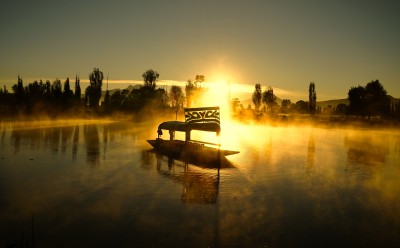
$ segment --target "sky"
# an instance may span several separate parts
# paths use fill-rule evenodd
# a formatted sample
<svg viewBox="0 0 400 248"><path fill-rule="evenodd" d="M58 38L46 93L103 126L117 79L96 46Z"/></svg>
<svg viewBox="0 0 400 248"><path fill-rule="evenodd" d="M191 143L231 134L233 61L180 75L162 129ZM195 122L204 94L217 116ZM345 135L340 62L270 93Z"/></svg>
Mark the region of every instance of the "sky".
<svg viewBox="0 0 400 248"><path fill-rule="evenodd" d="M13 85L20 74L26 84L35 80L74 78L79 73L81 80L86 80L94 67L98 68L109 77L110 85L114 82L133 82L142 80L141 74L148 69L155 69L160 75L160 81L183 83L199 74L204 75L207 82L224 83L229 82L250 93L257 82L265 89L270 85L278 97L293 100L308 100L308 87L311 81L316 85L317 101L346 98L350 87L360 85L365 86L368 82L378 79L390 95L400 98L400 1L356 1L346 0L330 1L320 0L314 1L220 0L193 0L97 1L84 0L78 1L16 1L2 1L0 12L0 85Z"/></svg>

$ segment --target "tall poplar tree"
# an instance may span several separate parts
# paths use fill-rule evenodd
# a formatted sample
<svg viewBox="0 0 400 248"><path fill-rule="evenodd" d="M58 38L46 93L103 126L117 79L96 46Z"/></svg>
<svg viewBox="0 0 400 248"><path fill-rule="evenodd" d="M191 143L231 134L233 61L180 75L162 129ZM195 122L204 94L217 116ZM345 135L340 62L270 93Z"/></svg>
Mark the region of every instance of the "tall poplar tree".
<svg viewBox="0 0 400 248"><path fill-rule="evenodd" d="M255 106L255 110L258 111L261 104L262 97L262 93L261 86L260 84L256 84L255 87L255 89L252 96L252 100Z"/></svg>
<svg viewBox="0 0 400 248"><path fill-rule="evenodd" d="M311 82L309 86L309 107L310 113L311 115L315 115L316 111L316 101L317 97L316 95L315 86L314 82Z"/></svg>

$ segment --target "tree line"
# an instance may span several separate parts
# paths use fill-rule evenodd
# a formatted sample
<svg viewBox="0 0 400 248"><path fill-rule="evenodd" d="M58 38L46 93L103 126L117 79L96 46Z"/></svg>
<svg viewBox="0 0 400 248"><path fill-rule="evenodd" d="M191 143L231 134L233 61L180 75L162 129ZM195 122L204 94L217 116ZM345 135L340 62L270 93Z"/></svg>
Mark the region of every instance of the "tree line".
<svg viewBox="0 0 400 248"><path fill-rule="evenodd" d="M15 114L15 113L28 114L32 114L43 113L56 115L65 113L70 114L76 114L87 112L109 114L116 112L139 112L147 110L163 111L164 110L175 110L177 115L179 109L183 108L185 97L182 88L178 86L171 86L169 93L164 88L157 88L157 82L160 76L158 72L152 69L146 70L142 75L143 81L143 85L130 91L129 89L117 90L112 94L107 90L102 98L102 90L104 78L103 72L98 68L94 68L89 75L89 84L82 95L80 79L77 75L75 81L75 91L72 91L69 78L68 77L62 85L61 80L56 79L51 83L48 79L45 83L41 80L30 83L25 87L22 79L19 75L17 83L12 86L12 93L5 87L0 89L0 109L2 113ZM201 84L205 79L203 75L196 75L195 81L188 80L185 87L186 97L186 103L189 107L196 101L195 99L207 90Z"/></svg>
<svg viewBox="0 0 400 248"><path fill-rule="evenodd" d="M256 117L258 117L266 115L270 117L276 116L278 114L309 114L314 115L322 111L317 107L316 101L317 99L314 82L311 82L309 88L309 100L308 102L301 100L297 101L296 103L292 103L290 99L282 99L280 105L278 104L277 99L271 86L267 87L263 92L260 83L255 84L255 89L252 95L252 101L255 107L254 112ZM239 111L244 110L244 106L240 105L240 100L236 98L232 100L232 107L235 112ZM251 105L246 108L251 110Z"/></svg>
<svg viewBox="0 0 400 248"><path fill-rule="evenodd" d="M22 78L18 75L17 83L12 86L13 93L10 93L5 86L0 91L0 107L3 113L25 113L30 114L36 112L49 112L65 111L79 107L81 96L80 81L77 76L75 80L75 92L71 91L70 81L68 77L62 86L61 80L56 79L51 83L48 79L45 83L41 80L33 82L24 87Z"/></svg>
<svg viewBox="0 0 400 248"><path fill-rule="evenodd" d="M271 86L262 91L260 83L255 84L255 88L251 98L255 108L254 112L256 117L262 116L266 115L272 117L278 114L308 114L312 116L319 114L330 114L352 116L365 118L378 117L382 119L400 119L400 100L392 102L389 96L383 86L378 80L373 80L364 86L351 87L348 92L348 104L341 103L336 106L329 106L323 110L316 103L317 98L314 81L309 84L309 101L300 100L293 104L289 99L282 99L281 104L276 103L277 98L274 94L273 89ZM238 98L232 100L232 107L235 112L243 111L244 107L240 105L240 102Z"/></svg>
<svg viewBox="0 0 400 248"><path fill-rule="evenodd" d="M103 98L102 89L104 78L103 72L97 67L89 75L89 84L82 95L79 76L75 76L75 92L71 88L69 77L63 83L58 78L52 82L39 80L24 86L22 78L18 76L17 83L13 85L11 94L5 87L0 89L0 109L2 113L21 113L25 114L42 113L50 114L91 112L109 114L116 112L140 112L144 110L153 110L157 111L174 110L177 118L178 112L186 104L187 108L196 105L196 100L208 90L202 85L205 80L204 75L196 75L194 80L189 79L184 87L185 95L181 86L171 86L169 92L162 88L157 88L157 84L160 74L152 69L147 70L142 74L143 85L132 90L125 89L116 91L111 95L107 87ZM349 104L340 104L336 106L329 106L323 110L317 104L316 83L311 82L308 89L309 95L308 101L300 100L294 103L289 99L283 99L279 105L273 89L270 85L263 92L260 83L255 84L255 88L251 99L254 105L253 115L257 118L263 116L275 117L279 114L308 114L312 116L327 113L339 115L366 117L374 117L400 119L400 101L392 102L379 80L369 82L364 86L351 87L348 92L348 98ZM236 115L240 115L245 109L238 98L233 98L231 102L231 108ZM246 110L251 109L250 103Z"/></svg>

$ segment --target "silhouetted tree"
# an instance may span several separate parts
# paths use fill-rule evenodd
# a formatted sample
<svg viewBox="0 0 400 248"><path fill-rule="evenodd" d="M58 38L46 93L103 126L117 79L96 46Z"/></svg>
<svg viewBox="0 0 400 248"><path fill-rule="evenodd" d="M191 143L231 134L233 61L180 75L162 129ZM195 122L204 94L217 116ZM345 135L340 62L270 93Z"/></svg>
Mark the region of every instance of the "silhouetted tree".
<svg viewBox="0 0 400 248"><path fill-rule="evenodd" d="M159 88L161 89L157 89L155 93L155 98L152 103L156 105L154 106L160 109L165 108L167 105L168 99L167 92L163 89Z"/></svg>
<svg viewBox="0 0 400 248"><path fill-rule="evenodd" d="M102 105L104 104L104 111L106 112L110 112L111 108L110 110L110 95L109 90L106 90L104 98L104 103Z"/></svg>
<svg viewBox="0 0 400 248"><path fill-rule="evenodd" d="M194 83L189 79L188 78L186 85L185 84L186 99L187 101L186 106L190 108L192 104L192 100L194 92L195 87L196 87Z"/></svg>
<svg viewBox="0 0 400 248"><path fill-rule="evenodd" d="M6 103L4 102L5 100L5 95L9 93L8 92L5 85L4 86L4 91L3 88L0 88L0 102L2 103Z"/></svg>
<svg viewBox="0 0 400 248"><path fill-rule="evenodd" d="M295 103L295 108L298 113L303 114L308 113L309 109L309 103L302 100L300 100Z"/></svg>
<svg viewBox="0 0 400 248"><path fill-rule="evenodd" d="M32 113L36 106L44 102L43 93L44 88L41 80L39 84L39 82L35 80L33 83L29 83L25 88L26 108L27 113Z"/></svg>
<svg viewBox="0 0 400 248"><path fill-rule="evenodd" d="M110 105L112 110L121 110L122 108L122 102L124 101L124 97L121 93L121 90L117 90L111 95L110 100Z"/></svg>
<svg viewBox="0 0 400 248"><path fill-rule="evenodd" d="M55 79L51 85L51 88L52 102L57 104L61 102L60 101L62 96L62 90L61 81L58 79Z"/></svg>
<svg viewBox="0 0 400 248"><path fill-rule="evenodd" d="M369 116L367 117L375 116L388 117L390 114L390 100L384 87L380 84L379 80L375 80L368 83L365 88L361 86L351 88L348 93L348 98L350 102L349 107L349 114L364 116Z"/></svg>
<svg viewBox="0 0 400 248"><path fill-rule="evenodd" d="M20 96L24 94L24 90L23 81L21 77L19 75L18 78L17 84L14 84L12 87L12 89L15 95Z"/></svg>
<svg viewBox="0 0 400 248"><path fill-rule="evenodd" d="M0 114L11 113L12 109L16 107L15 106L13 103L13 98L14 94L9 93L5 85L3 89L0 89Z"/></svg>
<svg viewBox="0 0 400 248"><path fill-rule="evenodd" d="M239 110L237 109L241 110L240 107L241 106L240 101L238 98L233 98L231 101L231 109L233 113L239 112L237 111Z"/></svg>
<svg viewBox="0 0 400 248"><path fill-rule="evenodd" d="M122 110L126 111L131 109L132 108L132 104L129 100L129 96L130 92L128 89L124 89L119 91L119 109Z"/></svg>
<svg viewBox="0 0 400 248"><path fill-rule="evenodd" d="M309 86L309 107L310 113L311 115L315 115L316 111L316 100L317 98L315 90L315 86L314 82L311 82Z"/></svg>
<svg viewBox="0 0 400 248"><path fill-rule="evenodd" d="M179 110L181 107L184 101L184 97L183 95L182 88L178 86L172 85L168 97L168 99L173 109L174 107L176 111L176 119Z"/></svg>
<svg viewBox="0 0 400 248"><path fill-rule="evenodd" d="M364 116L365 114L365 110L364 108L366 104L366 93L364 87L360 86L356 87L351 87L351 88L348 93L348 98L349 102L348 113L352 115L359 115Z"/></svg>
<svg viewBox="0 0 400 248"><path fill-rule="evenodd" d="M78 102L79 103L81 99L81 93L80 80L78 76L76 76L75 85L75 92L74 94L75 98Z"/></svg>
<svg viewBox="0 0 400 248"><path fill-rule="evenodd" d="M17 84L14 84L12 87L12 88L14 95L14 101L16 106L18 106L18 108L22 107L24 103L24 90L23 81L21 77L19 75L18 78Z"/></svg>
<svg viewBox="0 0 400 248"><path fill-rule="evenodd" d="M376 80L368 83L365 88L366 96L367 107L366 112L368 116L372 116L376 115L383 116L389 116L390 110L390 100L388 96L386 91L379 81L380 80Z"/></svg>
<svg viewBox="0 0 400 248"><path fill-rule="evenodd" d="M273 89L271 86L262 93L262 102L265 104L267 112L271 114L273 114L275 108L277 104L276 102L276 98L274 95Z"/></svg>
<svg viewBox="0 0 400 248"><path fill-rule="evenodd" d="M52 99L51 90L51 84L49 80L46 80L46 81L43 87L44 87L44 93L45 101L48 103L50 103Z"/></svg>
<svg viewBox="0 0 400 248"><path fill-rule="evenodd" d="M292 105L291 100L287 99L283 99L281 105L280 111L281 113L285 113L286 114L290 112L291 110Z"/></svg>
<svg viewBox="0 0 400 248"><path fill-rule="evenodd" d="M94 109L98 108L101 95L102 82L104 77L102 72L98 68L94 68L93 72L89 75L90 85L86 88L85 95L85 99L87 100L86 104L88 104L90 108Z"/></svg>
<svg viewBox="0 0 400 248"><path fill-rule="evenodd" d="M205 76L203 75L196 75L195 80L195 84L200 84L200 88L201 86L201 85L205 80Z"/></svg>
<svg viewBox="0 0 400 248"><path fill-rule="evenodd" d="M255 106L255 109L257 113L259 110L260 104L261 106L262 94L261 86L260 84L256 84L255 87L255 89L252 96L252 100Z"/></svg>
<svg viewBox="0 0 400 248"><path fill-rule="evenodd" d="M395 114L395 118L399 120L400 120L400 99L399 101L398 99L397 104L395 104L395 111L394 109Z"/></svg>
<svg viewBox="0 0 400 248"><path fill-rule="evenodd" d="M68 77L64 83L64 87L63 92L64 95L70 97L72 94L73 93L71 89L70 88L70 84L69 79Z"/></svg>
<svg viewBox="0 0 400 248"><path fill-rule="evenodd" d="M184 97L183 95L182 88L178 86L172 85L169 94L169 98L168 98L170 103L173 108L176 108L182 105Z"/></svg>
<svg viewBox="0 0 400 248"><path fill-rule="evenodd" d="M195 101L195 99L197 99L202 96L202 95L205 91L205 88L200 84L205 81L205 76L203 75L196 75L194 82L193 83L191 79L188 79L185 88L187 104L186 103L187 107L191 107Z"/></svg>
<svg viewBox="0 0 400 248"><path fill-rule="evenodd" d="M66 107L70 104L73 99L73 92L70 87L70 84L69 79L68 77L64 83L63 94L63 101L64 107Z"/></svg>
<svg viewBox="0 0 400 248"><path fill-rule="evenodd" d="M159 74L155 71L152 69L150 69L148 70L142 74L142 76L144 81L144 85L145 87L149 87L150 89L155 90L156 87L156 83L159 77Z"/></svg>
<svg viewBox="0 0 400 248"><path fill-rule="evenodd" d="M342 103L341 103L337 105L335 109L335 114L341 115L345 115L347 112L348 106L346 104Z"/></svg>

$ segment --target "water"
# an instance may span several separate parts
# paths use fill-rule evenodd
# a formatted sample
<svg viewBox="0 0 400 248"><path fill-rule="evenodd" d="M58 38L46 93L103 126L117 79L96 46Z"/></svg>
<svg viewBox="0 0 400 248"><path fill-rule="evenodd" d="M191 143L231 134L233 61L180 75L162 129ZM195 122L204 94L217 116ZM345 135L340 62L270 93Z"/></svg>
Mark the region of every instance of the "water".
<svg viewBox="0 0 400 248"><path fill-rule="evenodd" d="M224 147L241 153L227 157L233 168L219 169L189 164L150 152L146 139L155 138L157 122L138 123L95 121L60 121L56 122L0 122L0 248L9 243L26 244L38 247L96 247L100 246L121 247L400 247L400 131L383 131L315 128L302 126L275 127L258 125L251 126L224 123L221 141Z"/></svg>

